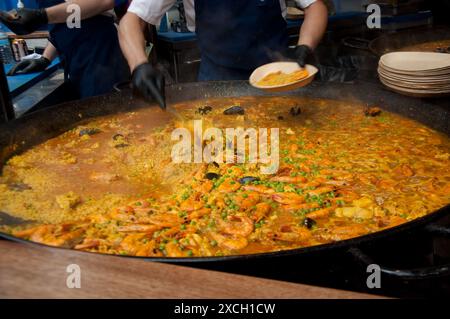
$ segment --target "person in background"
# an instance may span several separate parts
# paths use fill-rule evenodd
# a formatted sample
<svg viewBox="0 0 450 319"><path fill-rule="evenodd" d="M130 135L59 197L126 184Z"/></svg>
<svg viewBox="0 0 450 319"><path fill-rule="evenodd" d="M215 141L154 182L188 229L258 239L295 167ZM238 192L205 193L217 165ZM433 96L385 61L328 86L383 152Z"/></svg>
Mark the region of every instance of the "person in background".
<svg viewBox="0 0 450 319"><path fill-rule="evenodd" d="M58 54L64 66L66 81L72 98L77 99L104 94L112 91L114 84L128 80L130 75L129 69L120 49L115 22L115 16L113 8L117 5L127 1L101 0L75 0L68 2L61 0L38 0L39 9L19 9L9 12L0 12L0 21L15 33L19 35L25 35L33 32L49 23L49 43L41 57L37 59L23 60L13 67L9 75L21 74L44 71ZM72 11L68 10L68 6L75 4L80 7L81 19L81 28L70 28L66 22Z"/></svg>
<svg viewBox="0 0 450 319"><path fill-rule="evenodd" d="M254 69L264 64L277 60L284 59L288 45L287 25L284 16L286 12L285 0L183 0L189 29L197 33L198 43L201 50L201 65L198 77L200 81L217 80L246 80ZM146 23L157 25L162 17L174 4L176 0L133 0L126 14L121 21L119 31L120 44L132 72L132 80L134 87L148 99L155 99L164 109L164 80L162 74L148 62L144 47L144 37L143 33ZM296 0L297 5L305 11L305 19L301 29L298 43L293 54L298 63L302 66L313 56L313 52L320 41L326 29L328 16L327 9L322 0Z"/></svg>

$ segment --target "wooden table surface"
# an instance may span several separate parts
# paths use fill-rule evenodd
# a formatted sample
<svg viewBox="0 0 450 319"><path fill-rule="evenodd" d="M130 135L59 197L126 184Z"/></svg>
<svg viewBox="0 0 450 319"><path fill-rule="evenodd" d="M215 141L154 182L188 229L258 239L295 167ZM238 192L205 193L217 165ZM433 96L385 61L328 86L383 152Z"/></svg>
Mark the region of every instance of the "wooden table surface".
<svg viewBox="0 0 450 319"><path fill-rule="evenodd" d="M346 298L375 298L375 296L277 281L178 266L151 262L129 258L90 254L81 252L49 248L30 244L23 244L0 240L0 298ZM81 272L81 288L68 288L66 282L68 276L67 267L70 263L79 265Z"/></svg>

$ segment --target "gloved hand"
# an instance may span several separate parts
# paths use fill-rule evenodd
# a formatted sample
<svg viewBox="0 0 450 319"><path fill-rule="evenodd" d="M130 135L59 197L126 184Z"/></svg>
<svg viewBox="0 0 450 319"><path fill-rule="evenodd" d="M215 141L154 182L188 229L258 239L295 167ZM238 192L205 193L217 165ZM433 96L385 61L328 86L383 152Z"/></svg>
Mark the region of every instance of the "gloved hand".
<svg viewBox="0 0 450 319"><path fill-rule="evenodd" d="M294 51L294 56L297 63L302 67L309 63L310 64L314 57L314 55L313 51L309 46L305 45L297 45Z"/></svg>
<svg viewBox="0 0 450 319"><path fill-rule="evenodd" d="M10 76L25 74L44 71L50 64L51 63L48 59L44 57L41 57L37 59L29 59L23 60L15 65L8 73L7 75Z"/></svg>
<svg viewBox="0 0 450 319"><path fill-rule="evenodd" d="M135 68L132 74L132 82L133 86L138 92L142 94L144 98L150 101L155 99L162 109L166 109L165 92L165 80L163 75L160 71L156 69L149 63L143 63Z"/></svg>
<svg viewBox="0 0 450 319"><path fill-rule="evenodd" d="M12 31L18 35L24 35L29 34L35 31L40 27L48 23L48 17L45 9L31 9L23 8L21 9L13 10L9 12L4 11L0 11L0 21L8 27Z"/></svg>

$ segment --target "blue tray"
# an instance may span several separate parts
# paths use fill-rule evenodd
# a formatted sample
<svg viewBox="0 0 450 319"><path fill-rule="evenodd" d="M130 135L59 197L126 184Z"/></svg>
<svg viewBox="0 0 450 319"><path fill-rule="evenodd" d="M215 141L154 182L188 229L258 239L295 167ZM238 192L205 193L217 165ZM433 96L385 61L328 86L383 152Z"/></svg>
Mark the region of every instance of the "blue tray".
<svg viewBox="0 0 450 319"><path fill-rule="evenodd" d="M46 77L51 74L59 67L60 63L59 58L56 58L48 68L43 72L12 76L7 76L7 80L11 97L13 98L24 92L26 90ZM14 65L13 64L7 64L4 66L6 74Z"/></svg>

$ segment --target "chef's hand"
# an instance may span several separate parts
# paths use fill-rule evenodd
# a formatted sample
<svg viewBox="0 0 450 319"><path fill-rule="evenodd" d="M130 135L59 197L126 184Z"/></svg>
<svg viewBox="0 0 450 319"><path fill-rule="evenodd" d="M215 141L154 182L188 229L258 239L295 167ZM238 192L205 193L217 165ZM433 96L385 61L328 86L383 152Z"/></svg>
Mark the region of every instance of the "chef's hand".
<svg viewBox="0 0 450 319"><path fill-rule="evenodd" d="M314 55L313 51L309 46L305 45L299 45L295 47L294 53L295 59L300 66L303 67L309 62L313 60Z"/></svg>
<svg viewBox="0 0 450 319"><path fill-rule="evenodd" d="M137 66L132 73L132 82L133 86L138 92L142 94L145 99L150 101L155 99L162 109L166 109L165 92L165 80L163 75L160 71L156 69L149 63L144 63Z"/></svg>
<svg viewBox="0 0 450 319"><path fill-rule="evenodd" d="M45 9L31 9L23 8L21 9L13 10L9 12L4 11L0 11L0 21L8 27L13 32L18 35L24 35L29 34L35 31L40 27L48 23L48 17Z"/></svg>
<svg viewBox="0 0 450 319"><path fill-rule="evenodd" d="M51 63L48 59L44 57L41 57L37 59L29 59L23 60L15 65L8 73L7 75L10 76L39 72L41 72L45 70L50 64Z"/></svg>

